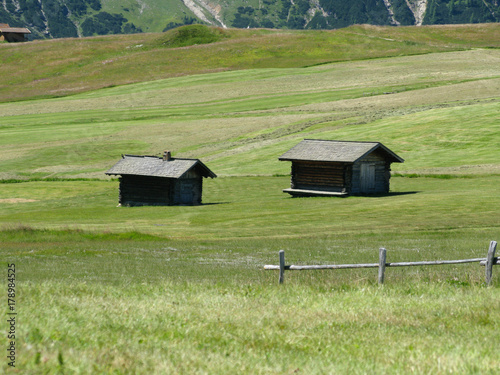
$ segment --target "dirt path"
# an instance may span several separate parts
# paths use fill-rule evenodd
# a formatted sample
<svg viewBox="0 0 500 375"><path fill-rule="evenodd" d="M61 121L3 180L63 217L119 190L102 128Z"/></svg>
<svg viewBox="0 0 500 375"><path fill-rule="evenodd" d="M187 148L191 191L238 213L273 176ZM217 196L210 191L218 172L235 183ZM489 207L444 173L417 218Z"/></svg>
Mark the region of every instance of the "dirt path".
<svg viewBox="0 0 500 375"><path fill-rule="evenodd" d="M24 203L34 202L38 201L33 199L15 198L3 198L5 199L0 199L0 203Z"/></svg>

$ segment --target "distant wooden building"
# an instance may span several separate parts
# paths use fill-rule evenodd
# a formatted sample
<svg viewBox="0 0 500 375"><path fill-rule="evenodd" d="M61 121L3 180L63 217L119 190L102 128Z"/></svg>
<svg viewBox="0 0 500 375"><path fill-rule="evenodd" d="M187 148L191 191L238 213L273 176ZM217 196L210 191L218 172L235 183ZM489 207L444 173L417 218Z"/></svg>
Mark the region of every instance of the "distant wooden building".
<svg viewBox="0 0 500 375"><path fill-rule="evenodd" d="M107 171L106 175L120 175L119 194L119 204L123 206L139 206L150 205L154 206L175 205L200 205L202 200L202 179L207 177L216 178L215 174L197 159L172 158L170 152L164 152L164 157L126 155Z"/></svg>
<svg viewBox="0 0 500 375"><path fill-rule="evenodd" d="M358 142L319 140L306 139L301 142L281 156L279 160L292 162L291 171L291 187L282 191L295 196L341 196L352 195L381 194L389 192L390 167L393 162L401 163L405 161L379 142Z"/></svg>
<svg viewBox="0 0 500 375"><path fill-rule="evenodd" d="M32 32L26 28L11 27L7 24L0 23L0 41L15 42L23 42L27 41L26 35Z"/></svg>

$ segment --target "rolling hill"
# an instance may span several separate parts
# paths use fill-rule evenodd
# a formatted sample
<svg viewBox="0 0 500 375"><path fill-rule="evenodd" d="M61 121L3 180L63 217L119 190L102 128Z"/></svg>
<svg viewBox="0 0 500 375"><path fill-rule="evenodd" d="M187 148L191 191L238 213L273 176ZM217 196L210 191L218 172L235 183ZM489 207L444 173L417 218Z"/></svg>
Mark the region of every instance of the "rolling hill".
<svg viewBox="0 0 500 375"><path fill-rule="evenodd" d="M46 41L19 45L4 45L0 47L9 70L25 63L27 74L3 76L1 99L8 101L18 94L17 101L0 104L1 179L103 177L103 173L121 153L158 154L168 147L177 156L204 158L219 175L263 175L286 174L288 167L275 158L302 138L379 140L408 160L394 171L401 173L442 173L467 174L498 173L498 158L490 148L499 141L498 123L500 88L498 36L500 24L483 25L415 27L405 28L358 26L336 31L306 31L226 30L201 26L188 26L161 34L145 34L140 36L120 36Z"/></svg>
<svg viewBox="0 0 500 375"><path fill-rule="evenodd" d="M101 88L186 75L246 69L275 68L300 68L322 64L346 61L464 50L476 48L500 48L500 23L448 26L399 27L353 26L337 30L325 31L246 29L226 29L195 25L187 26L162 33L150 33L51 40L20 44L0 44L3 71L10 73L0 75L0 102L34 98L46 98L64 96Z"/></svg>

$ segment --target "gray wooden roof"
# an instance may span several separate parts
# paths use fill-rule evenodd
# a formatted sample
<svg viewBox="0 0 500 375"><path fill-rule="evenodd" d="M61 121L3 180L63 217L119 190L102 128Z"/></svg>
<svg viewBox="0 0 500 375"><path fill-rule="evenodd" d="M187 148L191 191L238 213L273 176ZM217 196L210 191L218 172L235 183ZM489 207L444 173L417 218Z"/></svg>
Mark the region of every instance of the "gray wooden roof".
<svg viewBox="0 0 500 375"><path fill-rule="evenodd" d="M213 178L217 176L198 159L192 159L172 158L166 162L162 157L149 156L122 155L122 159L118 161L115 165L108 170L105 174L110 175L132 175L158 177L171 178L179 178L192 169L197 168L202 177L209 177Z"/></svg>
<svg viewBox="0 0 500 375"><path fill-rule="evenodd" d="M32 34L30 33L32 32L28 29L27 28L11 27L7 24L0 24L0 32L11 33Z"/></svg>
<svg viewBox="0 0 500 375"><path fill-rule="evenodd" d="M305 139L281 156L278 160L291 161L295 160L314 161L347 162L353 163L376 150L382 151L391 162L403 162L405 161L382 144L378 142L363 142L341 141L321 140Z"/></svg>

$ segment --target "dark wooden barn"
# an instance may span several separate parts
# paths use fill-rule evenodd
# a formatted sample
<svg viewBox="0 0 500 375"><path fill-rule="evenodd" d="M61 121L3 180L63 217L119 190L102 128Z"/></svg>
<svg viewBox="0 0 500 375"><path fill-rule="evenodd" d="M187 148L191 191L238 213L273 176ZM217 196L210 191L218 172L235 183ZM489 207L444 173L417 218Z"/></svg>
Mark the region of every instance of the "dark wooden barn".
<svg viewBox="0 0 500 375"><path fill-rule="evenodd" d="M26 35L32 32L26 28L15 27L11 27L7 24L0 24L0 41L6 41L11 43L16 42L23 42L27 41Z"/></svg>
<svg viewBox="0 0 500 375"><path fill-rule="evenodd" d="M204 177L216 178L215 174L197 159L172 158L170 152L165 152L163 157L147 156L124 155L113 167L106 172L107 175L120 175L119 194L119 204L123 206L139 206L150 205L154 206L177 205L200 205L202 200L202 181Z"/></svg>
<svg viewBox="0 0 500 375"><path fill-rule="evenodd" d="M401 163L405 161L379 142L361 142L316 140L306 139L282 155L279 160L292 162L291 171L291 187L282 191L295 196L335 196L380 194L389 193L390 165L394 162Z"/></svg>

